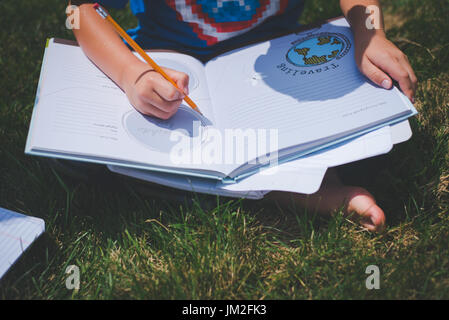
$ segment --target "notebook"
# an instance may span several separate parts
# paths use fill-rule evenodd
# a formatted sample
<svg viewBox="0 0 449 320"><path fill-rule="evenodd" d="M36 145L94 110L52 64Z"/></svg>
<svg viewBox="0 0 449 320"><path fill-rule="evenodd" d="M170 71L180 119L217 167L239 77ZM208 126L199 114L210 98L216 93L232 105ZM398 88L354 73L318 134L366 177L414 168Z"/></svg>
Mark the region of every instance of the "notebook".
<svg viewBox="0 0 449 320"><path fill-rule="evenodd" d="M352 33L346 20L342 18L322 25L317 28L287 35L220 54L205 64L188 55L170 52L154 52L149 54L159 65L185 72L189 75L189 96L200 107L203 117L184 104L171 119L166 121L142 115L131 106L125 94L108 78L88 60L79 47L67 44L55 39L50 40L45 52L38 91L25 150L27 154L94 162L140 169L214 179L227 183L234 183L257 172L345 142L384 126L400 122L416 114L414 107L398 89L384 90L369 82L358 70L355 64Z"/></svg>
<svg viewBox="0 0 449 320"><path fill-rule="evenodd" d="M38 237L45 231L45 224L43 220L38 218L28 216L15 212L1 208L0 209L0 279L31 244Z"/></svg>

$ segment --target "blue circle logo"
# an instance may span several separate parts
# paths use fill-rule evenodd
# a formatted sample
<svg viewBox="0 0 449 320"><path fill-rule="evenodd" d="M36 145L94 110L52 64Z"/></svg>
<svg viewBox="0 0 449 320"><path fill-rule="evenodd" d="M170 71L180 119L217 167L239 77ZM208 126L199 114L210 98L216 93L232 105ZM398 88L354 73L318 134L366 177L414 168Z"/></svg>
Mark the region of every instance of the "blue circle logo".
<svg viewBox="0 0 449 320"><path fill-rule="evenodd" d="M350 42L346 36L342 34L332 33L319 33L296 41L294 45L287 53L286 57L288 62L298 67L312 67L328 63L335 59L339 59L348 53L351 46Z"/></svg>

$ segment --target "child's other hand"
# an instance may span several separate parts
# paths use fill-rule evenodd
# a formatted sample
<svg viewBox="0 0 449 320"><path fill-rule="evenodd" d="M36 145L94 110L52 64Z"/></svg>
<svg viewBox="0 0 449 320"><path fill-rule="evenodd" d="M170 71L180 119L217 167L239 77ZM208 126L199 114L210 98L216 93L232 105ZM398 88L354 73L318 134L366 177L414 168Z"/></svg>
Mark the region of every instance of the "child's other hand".
<svg viewBox="0 0 449 320"><path fill-rule="evenodd" d="M401 89L406 96L414 103L414 97L417 85L417 79L406 55L400 50L382 34L377 34L370 36L364 35L355 35L355 59L360 71L373 82L382 87L389 89L392 87L392 80L390 76L399 83Z"/></svg>
<svg viewBox="0 0 449 320"><path fill-rule="evenodd" d="M142 62L135 66L129 68L125 77L123 88L129 100L134 107L143 114L153 116L164 120L168 119L176 113L185 95L180 92L160 74L152 69L148 64ZM183 91L188 95L188 85L189 79L187 74L167 68L162 68L166 73L178 86Z"/></svg>

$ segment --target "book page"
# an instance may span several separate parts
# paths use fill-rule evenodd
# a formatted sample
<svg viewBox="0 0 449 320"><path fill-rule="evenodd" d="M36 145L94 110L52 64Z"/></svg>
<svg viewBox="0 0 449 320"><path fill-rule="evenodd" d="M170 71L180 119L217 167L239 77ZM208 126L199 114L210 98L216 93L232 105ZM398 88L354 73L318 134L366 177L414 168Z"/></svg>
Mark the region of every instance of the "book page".
<svg viewBox="0 0 449 320"><path fill-rule="evenodd" d="M143 170L128 168L120 166L114 166L108 165L108 168L113 172L133 177L142 180L155 183L177 189L198 193L218 195L227 197L231 197L253 199L261 199L268 192L247 190L239 191L241 190L228 190L222 182L216 180L204 178L192 177L176 174L156 172L147 170Z"/></svg>
<svg viewBox="0 0 449 320"><path fill-rule="evenodd" d="M215 120L212 110L202 63L190 56L169 52L154 52L149 55L160 65L185 72L189 75L189 97L200 107L203 117L183 103L177 113L167 121L144 115L134 109L121 89L104 74L87 58L79 47L51 42L46 55L41 87L33 114L31 134L27 151L36 154L43 154L66 158L106 163L110 160L126 165L130 163L144 167L148 164L173 168L178 167L193 169L217 170L217 166L206 167L192 161L180 164L172 163L170 156L173 148L178 142L170 137L175 129L186 139L202 143L201 129L213 125Z"/></svg>
<svg viewBox="0 0 449 320"><path fill-rule="evenodd" d="M245 129L273 129L278 131L278 145L279 149L292 147L331 137L351 136L354 132L412 115L416 112L410 102L397 89L387 90L378 87L372 83L359 72L355 63L352 33L345 19L340 19L318 28L297 34L293 34L237 50L221 55L207 63L206 70L210 93L218 126L223 129L236 128Z"/></svg>
<svg viewBox="0 0 449 320"><path fill-rule="evenodd" d="M45 231L45 222L41 219L34 217L26 216L22 214L1 208L0 209L0 279L22 254L33 242L38 237Z"/></svg>
<svg viewBox="0 0 449 320"><path fill-rule="evenodd" d="M166 174L144 170L133 169L116 166L108 166L111 171L122 174L172 187L196 192L247 198L253 196L253 192L267 192L275 190L309 194L316 192L320 186L327 168L387 153L392 149L392 140L400 143L407 134L408 122L406 121L390 127L386 126L351 140L319 152L314 153L253 174L232 184L224 184L219 181L211 183L211 179L191 178L174 174ZM224 189L234 192L234 194L222 193Z"/></svg>

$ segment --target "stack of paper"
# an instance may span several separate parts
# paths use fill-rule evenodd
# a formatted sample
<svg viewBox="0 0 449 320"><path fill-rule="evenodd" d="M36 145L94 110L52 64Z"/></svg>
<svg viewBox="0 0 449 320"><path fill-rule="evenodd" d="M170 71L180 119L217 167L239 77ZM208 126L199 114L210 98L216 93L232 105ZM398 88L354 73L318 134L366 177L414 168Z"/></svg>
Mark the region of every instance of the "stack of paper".
<svg viewBox="0 0 449 320"><path fill-rule="evenodd" d="M388 153L394 145L408 140L413 135L408 120L397 124L382 128L333 148L304 157L252 175L233 184L226 184L215 180L165 173L160 173L112 165L107 165L111 171L143 180L187 191L232 197L254 199L262 199L269 191L283 191L310 194L318 191L328 167L332 167L372 157Z"/></svg>
<svg viewBox="0 0 449 320"><path fill-rule="evenodd" d="M45 224L43 220L38 218L26 216L15 212L0 208L0 279L7 271L30 245L40 235L45 231Z"/></svg>

